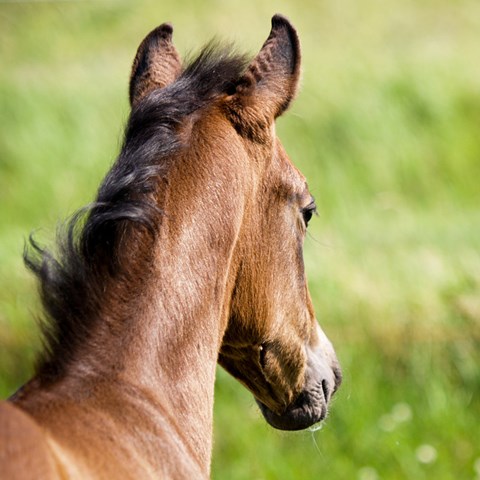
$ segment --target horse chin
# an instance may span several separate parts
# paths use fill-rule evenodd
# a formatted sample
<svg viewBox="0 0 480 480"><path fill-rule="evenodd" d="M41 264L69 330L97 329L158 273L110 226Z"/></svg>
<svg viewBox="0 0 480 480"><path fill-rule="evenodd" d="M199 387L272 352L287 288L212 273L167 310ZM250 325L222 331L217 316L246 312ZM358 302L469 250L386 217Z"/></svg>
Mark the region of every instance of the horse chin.
<svg viewBox="0 0 480 480"><path fill-rule="evenodd" d="M290 431L301 430L305 429L321 421L326 417L328 409L327 402L324 397L323 390L319 388L320 391L303 391L298 397L281 415L274 412L267 406L257 399L256 400L265 419L271 426L277 429Z"/></svg>

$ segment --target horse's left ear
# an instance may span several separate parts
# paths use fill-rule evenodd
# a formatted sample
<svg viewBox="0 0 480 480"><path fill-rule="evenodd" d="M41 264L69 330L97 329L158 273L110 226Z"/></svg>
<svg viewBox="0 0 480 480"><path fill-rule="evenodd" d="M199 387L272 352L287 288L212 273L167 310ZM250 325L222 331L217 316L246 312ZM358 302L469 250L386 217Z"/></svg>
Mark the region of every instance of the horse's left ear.
<svg viewBox="0 0 480 480"><path fill-rule="evenodd" d="M172 42L173 26L168 23L164 23L148 34L139 46L133 63L130 81L129 96L132 107L142 98L147 94L156 89L163 88L170 84L178 77L182 70L180 58Z"/></svg>
<svg viewBox="0 0 480 480"><path fill-rule="evenodd" d="M237 84L231 105L237 111L235 116L241 117L240 109L246 113L251 109L260 116L259 120L270 123L287 109L296 93L299 82L301 57L299 40L295 29L285 17L278 14L272 17L272 26L270 34L260 51Z"/></svg>

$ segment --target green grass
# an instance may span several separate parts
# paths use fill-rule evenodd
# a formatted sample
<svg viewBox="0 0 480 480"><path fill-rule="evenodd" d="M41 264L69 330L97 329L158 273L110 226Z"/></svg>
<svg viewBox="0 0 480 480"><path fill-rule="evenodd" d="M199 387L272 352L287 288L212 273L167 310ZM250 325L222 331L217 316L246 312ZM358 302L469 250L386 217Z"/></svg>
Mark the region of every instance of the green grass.
<svg viewBox="0 0 480 480"><path fill-rule="evenodd" d="M305 253L312 297L322 324L335 345L346 376L327 421L320 431L288 434L272 430L260 416L249 393L219 369L216 390L213 478L239 479L480 479L480 355L480 63L478 59L480 4L473 0L374 1L366 0L282 2L281 6L270 0L239 2L168 0L164 2L39 2L0 5L0 346L0 396L6 397L30 376L39 341L34 319L38 306L34 283L20 262L24 241L33 229L41 239L51 240L57 222L91 200L97 185L118 151L123 125L128 114L127 85L130 63L140 40L149 29L168 19L175 24L175 41L182 53L197 49L215 33L255 53L268 34L270 16L278 10L289 16L299 30L303 47L304 71L302 92L290 112L279 121L278 132L293 160L305 172L320 209L306 242Z"/></svg>

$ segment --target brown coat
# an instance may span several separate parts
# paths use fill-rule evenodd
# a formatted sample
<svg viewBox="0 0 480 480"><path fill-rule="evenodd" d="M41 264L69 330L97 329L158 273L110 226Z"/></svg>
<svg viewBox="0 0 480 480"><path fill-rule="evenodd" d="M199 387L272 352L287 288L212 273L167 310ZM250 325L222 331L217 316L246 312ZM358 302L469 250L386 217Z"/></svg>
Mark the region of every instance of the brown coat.
<svg viewBox="0 0 480 480"><path fill-rule="evenodd" d="M307 224L316 207L303 177L290 161L275 134L275 119L286 110L297 90L300 68L300 48L296 32L286 18L276 14L268 40L252 62L211 45L192 64L184 68L171 41L172 27L167 23L157 28L142 41L133 65L130 87L131 113L121 154L99 189L97 200L86 213L75 215L60 243L58 259L34 243L26 264L38 275L47 319L45 333L48 346L34 379L0 407L0 473L7 479L208 478L210 469L214 380L217 361L253 393L267 421L276 428L291 430L305 428L325 418L328 404L341 379L333 348L316 322L304 271L302 248Z"/></svg>

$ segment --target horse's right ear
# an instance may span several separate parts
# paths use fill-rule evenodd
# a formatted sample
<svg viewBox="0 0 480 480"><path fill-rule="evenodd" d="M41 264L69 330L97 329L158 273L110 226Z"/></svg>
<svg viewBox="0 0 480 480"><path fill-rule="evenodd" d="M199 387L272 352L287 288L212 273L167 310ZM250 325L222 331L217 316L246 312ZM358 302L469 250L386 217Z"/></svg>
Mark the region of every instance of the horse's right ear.
<svg viewBox="0 0 480 480"><path fill-rule="evenodd" d="M139 46L133 63L129 91L130 102L133 107L142 98L147 94L156 89L163 88L171 83L178 77L182 70L180 58L172 42L172 37L173 29L170 23L164 23L148 34Z"/></svg>
<svg viewBox="0 0 480 480"><path fill-rule="evenodd" d="M299 84L301 56L299 40L295 29L285 17L277 14L272 19L272 25L270 34L263 46L235 87L235 91L228 101L228 106L234 121L241 130L243 125L250 132L255 123L266 126L285 111L294 97Z"/></svg>

